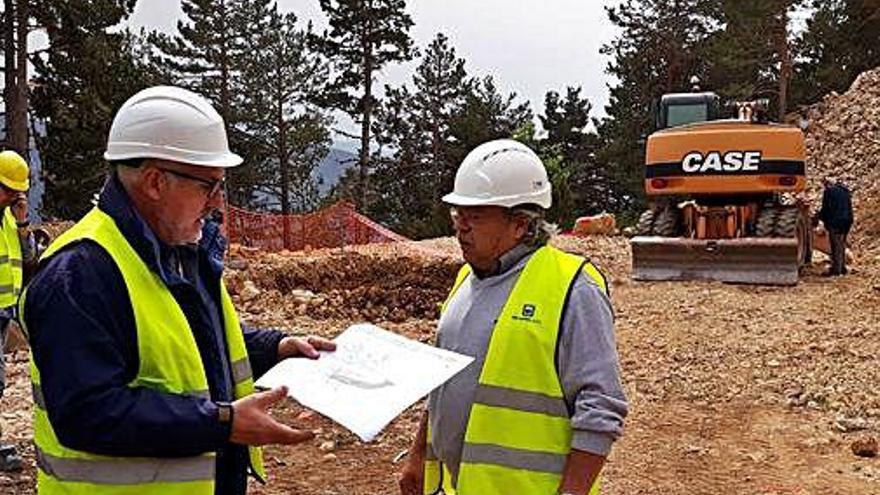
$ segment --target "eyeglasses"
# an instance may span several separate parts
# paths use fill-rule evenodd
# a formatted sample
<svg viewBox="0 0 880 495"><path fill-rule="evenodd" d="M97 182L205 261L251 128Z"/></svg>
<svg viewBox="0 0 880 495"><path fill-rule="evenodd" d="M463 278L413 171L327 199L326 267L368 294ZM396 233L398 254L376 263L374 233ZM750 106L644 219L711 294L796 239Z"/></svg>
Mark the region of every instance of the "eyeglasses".
<svg viewBox="0 0 880 495"><path fill-rule="evenodd" d="M207 179L170 169L159 167L155 167L164 172L166 172L178 177L190 180L198 183L203 186L208 193L207 195L207 199L213 199L225 186L226 180L225 176L218 179Z"/></svg>
<svg viewBox="0 0 880 495"><path fill-rule="evenodd" d="M470 225L481 223L493 217L496 212L494 207L482 207L478 206L474 207L460 207L454 206L450 208L450 216L454 224L461 225L465 224ZM496 210L506 212L508 211L501 208Z"/></svg>

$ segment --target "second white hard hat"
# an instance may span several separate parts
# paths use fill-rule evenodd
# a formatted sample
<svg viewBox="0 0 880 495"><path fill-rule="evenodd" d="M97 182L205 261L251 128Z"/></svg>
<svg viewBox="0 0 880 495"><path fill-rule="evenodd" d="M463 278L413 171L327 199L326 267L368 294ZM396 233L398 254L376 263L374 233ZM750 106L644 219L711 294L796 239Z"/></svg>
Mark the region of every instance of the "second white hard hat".
<svg viewBox="0 0 880 495"><path fill-rule="evenodd" d="M118 111L111 126L104 158L109 161L143 158L154 158L207 167L233 167L242 163L242 158L230 151L223 119L207 100L198 94L178 87L168 86L157 86L142 90L126 101Z"/></svg>
<svg viewBox="0 0 880 495"><path fill-rule="evenodd" d="M550 208L552 201L551 187L546 170L540 158L529 148L518 141L507 139L501 139L482 144L470 152L462 162L456 174L453 192L444 196L442 200L446 203L458 206L495 206L510 207L526 204L534 204L546 209Z"/></svg>

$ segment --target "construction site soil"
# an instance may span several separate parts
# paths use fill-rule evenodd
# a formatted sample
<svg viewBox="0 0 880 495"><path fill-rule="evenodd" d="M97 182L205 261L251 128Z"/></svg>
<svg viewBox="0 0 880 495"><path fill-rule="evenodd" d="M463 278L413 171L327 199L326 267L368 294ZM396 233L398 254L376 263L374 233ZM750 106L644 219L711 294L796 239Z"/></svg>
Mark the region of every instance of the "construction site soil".
<svg viewBox="0 0 880 495"><path fill-rule="evenodd" d="M617 442L603 475L605 494L748 494L771 495L880 494L880 459L876 455L880 424L880 242L880 165L880 72L864 73L847 94L831 96L800 113L808 119L807 140L812 199L819 195L818 178L832 175L845 178L854 188L857 224L852 241L854 260L849 277L824 278L825 260L819 255L795 287L746 286L704 282L642 283L631 281L628 241L625 237L557 238L554 242L565 250L589 256L611 279L621 371L631 409L624 436ZM253 325L333 337L355 322L369 321L410 338L432 342L439 302L443 299L462 260L454 238L294 253L263 253L235 246L229 252L227 281L243 320ZM365 445L339 425L290 401L273 411L281 421L316 432L316 439L300 446L266 448L269 484L251 486L251 494L352 495L394 495L401 453L410 444L423 403L416 404L397 419L374 441ZM9 355L9 387L0 405L0 420L6 440L19 445L27 465L21 474L0 473L0 493L21 495L35 492L31 416L32 405L25 350Z"/></svg>
<svg viewBox="0 0 880 495"><path fill-rule="evenodd" d="M627 239L620 237L560 238L555 242L566 250L587 254L611 276L623 380L632 407L624 437L617 443L605 471L605 494L701 493L782 495L880 493L880 459L857 457L850 444L880 434L880 370L877 359L880 348L880 267L874 260L858 260L850 277L821 278L822 261L810 268L798 286L786 288L729 285L717 283L638 283L630 281ZM411 338L429 342L434 336L438 303L446 293L460 261L454 239L303 253L264 254L235 247L230 253L228 283L245 322L332 337L354 322L369 321ZM364 444L340 426L291 402L273 411L282 421L317 432L315 440L297 447L268 447L269 485L251 487L254 494L367 495L396 493L395 475L400 468L398 454L406 448L415 430L420 403L395 420L375 442ZM0 494L32 494L34 482L30 389L25 351L10 356L10 386L0 406L4 435L24 451L27 467L21 474L0 474Z"/></svg>

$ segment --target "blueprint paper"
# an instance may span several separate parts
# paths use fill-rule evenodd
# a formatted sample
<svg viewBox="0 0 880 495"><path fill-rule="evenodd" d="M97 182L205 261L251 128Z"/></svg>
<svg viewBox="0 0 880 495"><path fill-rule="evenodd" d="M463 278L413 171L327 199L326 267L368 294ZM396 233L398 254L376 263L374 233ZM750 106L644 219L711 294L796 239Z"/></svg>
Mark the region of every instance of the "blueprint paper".
<svg viewBox="0 0 880 495"><path fill-rule="evenodd" d="M272 388L284 385L288 387L290 396L305 406L329 417L350 430L365 442L371 441L383 428L408 407L451 378L473 361L471 357L427 345L387 331L371 324L358 324L350 327L335 339L337 346L336 352L321 352L320 359L292 358L280 362L256 382L259 387Z"/></svg>

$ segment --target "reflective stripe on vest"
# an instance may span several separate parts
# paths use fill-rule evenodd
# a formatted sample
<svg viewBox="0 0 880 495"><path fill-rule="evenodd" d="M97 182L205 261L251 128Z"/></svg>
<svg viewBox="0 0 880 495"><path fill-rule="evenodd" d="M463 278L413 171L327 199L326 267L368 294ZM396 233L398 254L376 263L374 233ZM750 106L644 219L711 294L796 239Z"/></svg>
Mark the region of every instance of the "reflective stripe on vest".
<svg viewBox="0 0 880 495"><path fill-rule="evenodd" d="M22 288L22 254L20 240L17 227L17 220L8 206L2 213L2 226L0 226L0 308L7 308L16 305Z"/></svg>
<svg viewBox="0 0 880 495"><path fill-rule="evenodd" d="M184 313L160 278L151 271L126 240L109 216L95 208L72 228L60 236L44 253L41 261L48 259L65 246L83 240L90 240L101 246L115 262L126 284L134 315L137 333L139 366L138 374L128 386L148 388L174 394L210 397L206 375L196 343ZM60 443L50 423L40 385L40 374L31 355L31 368L34 397L34 432L38 455L38 494L131 495L185 494L212 495L214 490L215 467L216 459L213 452L189 458L137 458L100 456L67 448ZM225 285L220 283L221 304L228 355L232 367L235 397L240 398L253 393L254 386L241 327ZM251 469L261 480L265 478L260 448L250 448ZM27 295L26 291L19 306L23 315Z"/></svg>
<svg viewBox="0 0 880 495"><path fill-rule="evenodd" d="M233 383L238 384L252 378L252 373L249 358L243 358L231 364L231 371L233 379Z"/></svg>
<svg viewBox="0 0 880 495"><path fill-rule="evenodd" d="M436 458L431 449L429 428L429 448L426 456L424 494L455 493L459 495L502 495L511 493L556 494L570 449L572 432L569 415L555 366L555 352L562 319L571 289L579 274L583 273L607 294L607 283L600 271L585 259L548 246L537 250L530 258L515 284L494 327L468 420L456 487L450 487L448 470ZM471 273L469 266L463 266L442 311ZM598 494L598 479L589 493Z"/></svg>
<svg viewBox="0 0 880 495"><path fill-rule="evenodd" d="M82 482L100 485L142 485L152 483L195 482L214 479L216 462L214 456L202 456L168 459L146 458L123 458L107 460L62 458L49 455L36 447L36 459L38 468L55 479L65 482Z"/></svg>

